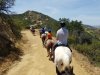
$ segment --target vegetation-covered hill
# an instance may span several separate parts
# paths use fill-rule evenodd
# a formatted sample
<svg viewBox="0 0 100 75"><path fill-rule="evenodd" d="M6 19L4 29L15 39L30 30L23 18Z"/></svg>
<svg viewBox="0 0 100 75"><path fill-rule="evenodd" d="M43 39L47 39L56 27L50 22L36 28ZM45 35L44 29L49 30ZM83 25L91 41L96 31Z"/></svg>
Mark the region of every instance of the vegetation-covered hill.
<svg viewBox="0 0 100 75"><path fill-rule="evenodd" d="M100 40L100 28L93 27L88 25L84 25L85 30L95 38L93 39L97 39Z"/></svg>
<svg viewBox="0 0 100 75"><path fill-rule="evenodd" d="M46 26L47 28L51 28L53 31L54 33L57 29L58 28L57 24L58 26L58 21L57 21L54 19L48 16L41 13L39 13L35 11L26 11L25 13L21 14L13 14L12 17L16 25L17 23L18 27L22 28L21 29L29 27L31 25L36 25L37 29L38 28Z"/></svg>
<svg viewBox="0 0 100 75"><path fill-rule="evenodd" d="M9 11L10 13L9 8L12 8L10 7L14 5L14 0L0 0L0 56L3 56L10 53L7 53L11 50L10 49L12 46L12 44L14 48L14 45L15 39L19 38L21 36L20 33L19 28L14 24L12 19L11 18L8 14Z"/></svg>
<svg viewBox="0 0 100 75"><path fill-rule="evenodd" d="M19 59L21 54L21 50L15 47L15 43L17 39L18 40L19 37L20 39L21 35L19 29L14 23L10 16L7 14L12 12L8 9L15 4L14 3L15 0L0 0L0 75L5 75L3 74L7 72L5 71L7 71L9 67L14 61Z"/></svg>

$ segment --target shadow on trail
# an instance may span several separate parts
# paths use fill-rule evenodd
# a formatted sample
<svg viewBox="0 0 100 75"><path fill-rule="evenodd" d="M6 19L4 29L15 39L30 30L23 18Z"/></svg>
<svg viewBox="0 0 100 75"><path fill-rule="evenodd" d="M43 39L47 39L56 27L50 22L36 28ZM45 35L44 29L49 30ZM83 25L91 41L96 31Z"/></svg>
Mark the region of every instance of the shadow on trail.
<svg viewBox="0 0 100 75"><path fill-rule="evenodd" d="M16 61L21 61L21 57L23 54L22 50L18 48L14 47L10 48L6 49L8 48L4 49L1 50L5 50L1 52L0 55L0 75L5 75L6 73L9 69L12 64Z"/></svg>

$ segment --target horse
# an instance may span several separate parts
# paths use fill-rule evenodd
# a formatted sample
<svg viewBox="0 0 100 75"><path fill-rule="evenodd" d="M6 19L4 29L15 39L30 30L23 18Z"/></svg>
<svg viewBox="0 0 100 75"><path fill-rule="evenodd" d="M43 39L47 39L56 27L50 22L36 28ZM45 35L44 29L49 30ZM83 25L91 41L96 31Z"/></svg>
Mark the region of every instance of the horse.
<svg viewBox="0 0 100 75"><path fill-rule="evenodd" d="M44 32L43 34L41 34L42 43L45 48L45 43L46 35Z"/></svg>
<svg viewBox="0 0 100 75"><path fill-rule="evenodd" d="M35 37L35 29L32 29L32 32Z"/></svg>
<svg viewBox="0 0 100 75"><path fill-rule="evenodd" d="M67 47L63 46L59 46L55 49L54 56L55 54L54 62L56 67L56 71L57 75L75 75L73 72L73 68L74 67L70 66L70 64L72 60L72 54L71 50Z"/></svg>
<svg viewBox="0 0 100 75"><path fill-rule="evenodd" d="M48 56L50 61L52 58L52 51L51 51L54 44L54 41L52 39L48 39L45 43L45 46L47 50L47 55L48 53L47 58Z"/></svg>
<svg viewBox="0 0 100 75"><path fill-rule="evenodd" d="M31 27L30 29L33 35L35 36L35 28Z"/></svg>

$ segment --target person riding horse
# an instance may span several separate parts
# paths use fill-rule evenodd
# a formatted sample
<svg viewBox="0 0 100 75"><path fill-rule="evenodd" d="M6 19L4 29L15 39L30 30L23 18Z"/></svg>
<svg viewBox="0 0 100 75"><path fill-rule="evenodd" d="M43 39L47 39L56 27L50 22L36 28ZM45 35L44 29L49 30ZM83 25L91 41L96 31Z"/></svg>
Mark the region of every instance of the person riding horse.
<svg viewBox="0 0 100 75"><path fill-rule="evenodd" d="M35 29L32 25L30 28L31 32L35 35Z"/></svg>
<svg viewBox="0 0 100 75"><path fill-rule="evenodd" d="M48 56L50 57L49 60L51 60L52 54L51 56L51 51L54 44L52 37L52 35L51 30L48 30L48 31L45 42L45 46L47 50Z"/></svg>
<svg viewBox="0 0 100 75"><path fill-rule="evenodd" d="M60 46L64 46L68 47L68 40L67 42L68 36L68 31L65 27L66 24L63 22L61 22L60 25L61 28L57 31L56 36L56 40L57 40L52 49L53 57L54 55L54 51L56 47Z"/></svg>
<svg viewBox="0 0 100 75"><path fill-rule="evenodd" d="M40 32L40 37L41 39L41 35L45 33L45 29L43 28L41 28L39 32Z"/></svg>
<svg viewBox="0 0 100 75"><path fill-rule="evenodd" d="M47 37L45 41L50 40L48 39L52 40L52 35L51 30L48 30Z"/></svg>
<svg viewBox="0 0 100 75"><path fill-rule="evenodd" d="M46 34L44 28L42 28L41 32L40 37L42 40L43 46L45 46L45 44Z"/></svg>

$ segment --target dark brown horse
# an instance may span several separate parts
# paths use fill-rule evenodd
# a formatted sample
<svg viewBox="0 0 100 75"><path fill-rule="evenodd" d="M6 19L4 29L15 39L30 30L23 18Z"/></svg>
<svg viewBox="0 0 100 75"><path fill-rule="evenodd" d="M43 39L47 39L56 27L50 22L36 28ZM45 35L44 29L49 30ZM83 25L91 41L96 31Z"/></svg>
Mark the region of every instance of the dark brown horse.
<svg viewBox="0 0 100 75"><path fill-rule="evenodd" d="M35 36L35 28L31 27L33 28L30 28L31 31L34 36Z"/></svg>

